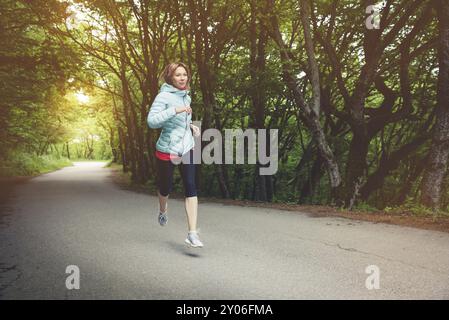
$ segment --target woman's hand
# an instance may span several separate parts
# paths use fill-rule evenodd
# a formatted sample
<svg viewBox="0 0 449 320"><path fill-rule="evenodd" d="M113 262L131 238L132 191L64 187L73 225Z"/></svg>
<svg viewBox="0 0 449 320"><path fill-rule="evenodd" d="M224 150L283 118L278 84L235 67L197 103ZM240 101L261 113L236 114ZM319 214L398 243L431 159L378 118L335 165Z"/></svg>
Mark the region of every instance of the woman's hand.
<svg viewBox="0 0 449 320"><path fill-rule="evenodd" d="M192 124L190 124L190 128L192 129L193 133L193 134L195 137L199 137L201 133L200 129L198 129L200 128Z"/></svg>
<svg viewBox="0 0 449 320"><path fill-rule="evenodd" d="M192 110L190 106L185 106L181 107L178 107L175 109L177 114L179 113L186 112L191 114L192 112Z"/></svg>

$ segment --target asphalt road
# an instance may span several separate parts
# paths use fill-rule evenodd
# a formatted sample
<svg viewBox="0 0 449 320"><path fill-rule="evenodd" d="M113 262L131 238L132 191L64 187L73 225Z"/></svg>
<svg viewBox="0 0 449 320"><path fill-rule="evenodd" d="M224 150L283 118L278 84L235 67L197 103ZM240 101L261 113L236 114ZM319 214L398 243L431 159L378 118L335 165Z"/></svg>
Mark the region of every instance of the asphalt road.
<svg viewBox="0 0 449 320"><path fill-rule="evenodd" d="M440 232L337 218L317 218L304 214L278 210L207 203L201 203L199 209L199 226L205 247L201 249L188 248L184 243L187 229L183 200L169 199L169 224L161 228L157 222L157 197L121 189L111 181L111 171L101 162L79 162L74 166L36 177L17 185L2 207L4 212L0 218L0 299L311 299L449 299L449 234ZM79 289L68 289L65 283L76 284L74 272L65 273L68 266L76 266L79 271Z"/></svg>

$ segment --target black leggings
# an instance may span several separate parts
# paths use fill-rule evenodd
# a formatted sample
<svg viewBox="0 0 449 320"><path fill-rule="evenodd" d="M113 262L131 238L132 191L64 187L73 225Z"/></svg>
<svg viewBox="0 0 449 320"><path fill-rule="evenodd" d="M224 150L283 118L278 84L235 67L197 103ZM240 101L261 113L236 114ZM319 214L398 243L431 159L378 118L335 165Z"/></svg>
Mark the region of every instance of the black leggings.
<svg viewBox="0 0 449 320"><path fill-rule="evenodd" d="M197 196L195 181L195 170L196 168L193 162L193 152L191 149L189 152L183 155L183 159L188 159L190 156L190 163L181 163L175 165L179 166L184 188L185 197L192 197ZM161 160L157 157L157 173L159 193L163 196L167 196L172 191L173 179L173 173L175 164L168 160Z"/></svg>

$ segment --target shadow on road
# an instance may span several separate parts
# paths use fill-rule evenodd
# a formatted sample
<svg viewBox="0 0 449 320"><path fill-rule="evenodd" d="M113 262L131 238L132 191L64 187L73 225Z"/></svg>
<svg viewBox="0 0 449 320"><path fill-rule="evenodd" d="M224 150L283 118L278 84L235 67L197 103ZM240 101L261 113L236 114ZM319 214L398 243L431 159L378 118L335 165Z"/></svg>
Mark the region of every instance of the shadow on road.
<svg viewBox="0 0 449 320"><path fill-rule="evenodd" d="M195 258L200 258L202 257L200 253L199 255L199 250L204 250L200 248L191 248L186 245L182 244L172 241L167 241L167 243L170 247L176 251L185 255L188 256Z"/></svg>
<svg viewBox="0 0 449 320"><path fill-rule="evenodd" d="M31 177L0 177L0 225L8 225L8 221L7 218L9 218L13 211L13 209L9 202L13 200L15 195L14 190L17 186L28 181Z"/></svg>

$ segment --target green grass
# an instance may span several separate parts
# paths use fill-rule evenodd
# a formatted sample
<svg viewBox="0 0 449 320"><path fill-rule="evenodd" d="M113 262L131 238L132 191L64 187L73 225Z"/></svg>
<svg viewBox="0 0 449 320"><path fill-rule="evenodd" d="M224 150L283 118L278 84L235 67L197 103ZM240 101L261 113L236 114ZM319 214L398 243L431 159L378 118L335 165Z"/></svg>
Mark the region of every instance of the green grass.
<svg viewBox="0 0 449 320"><path fill-rule="evenodd" d="M29 154L21 152L13 152L9 154L8 158L1 161L0 168L0 176L5 176L9 177L14 176L32 176L56 170L64 167L73 165L71 161L64 157L59 157L52 155L48 155L38 156L33 154Z"/></svg>
<svg viewBox="0 0 449 320"><path fill-rule="evenodd" d="M405 214L413 216L428 217L449 217L449 213L446 211L435 209L428 208L420 204L412 203L409 202L399 206L391 207L386 207L384 210L385 212L395 214Z"/></svg>
<svg viewBox="0 0 449 320"><path fill-rule="evenodd" d="M379 212L380 210L363 201L360 201L354 206L353 211L359 211L373 213Z"/></svg>

